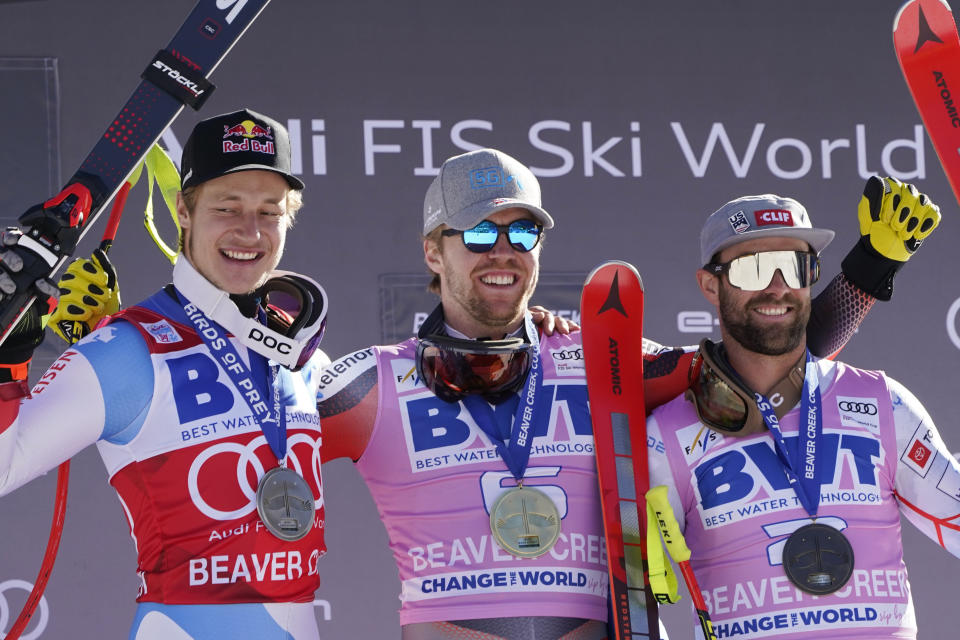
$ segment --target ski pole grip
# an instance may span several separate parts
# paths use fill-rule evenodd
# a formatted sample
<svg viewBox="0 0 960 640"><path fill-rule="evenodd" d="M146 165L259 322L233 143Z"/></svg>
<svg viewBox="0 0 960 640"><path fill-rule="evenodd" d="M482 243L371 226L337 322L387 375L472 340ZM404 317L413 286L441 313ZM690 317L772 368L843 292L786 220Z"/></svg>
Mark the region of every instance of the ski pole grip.
<svg viewBox="0 0 960 640"><path fill-rule="evenodd" d="M652 488L646 493L647 500L653 509L666 546L672 558L677 562L687 562L692 554L686 544L671 506L668 499L668 491L666 486L661 485Z"/></svg>

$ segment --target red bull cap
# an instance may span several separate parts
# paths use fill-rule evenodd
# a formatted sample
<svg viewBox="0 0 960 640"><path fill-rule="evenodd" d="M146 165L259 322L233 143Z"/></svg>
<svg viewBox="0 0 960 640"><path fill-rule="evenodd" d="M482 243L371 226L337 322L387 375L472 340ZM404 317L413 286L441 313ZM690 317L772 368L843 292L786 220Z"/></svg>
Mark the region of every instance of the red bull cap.
<svg viewBox="0 0 960 640"><path fill-rule="evenodd" d="M304 183L291 173L291 152L288 132L280 123L260 113L247 109L220 115L199 122L194 128L184 147L181 163L181 188L184 189L230 173L249 170L266 170L280 174L286 179L291 188L299 190L304 188Z"/></svg>

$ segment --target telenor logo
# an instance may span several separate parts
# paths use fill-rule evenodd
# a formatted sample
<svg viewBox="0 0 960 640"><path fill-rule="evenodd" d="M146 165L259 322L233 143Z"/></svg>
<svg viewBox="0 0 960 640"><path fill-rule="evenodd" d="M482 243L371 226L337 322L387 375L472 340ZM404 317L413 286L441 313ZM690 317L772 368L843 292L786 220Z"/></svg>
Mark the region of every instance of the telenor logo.
<svg viewBox="0 0 960 640"><path fill-rule="evenodd" d="M795 226L791 212L787 210L769 209L771 210L759 210L754 212L756 222L758 226L776 225Z"/></svg>

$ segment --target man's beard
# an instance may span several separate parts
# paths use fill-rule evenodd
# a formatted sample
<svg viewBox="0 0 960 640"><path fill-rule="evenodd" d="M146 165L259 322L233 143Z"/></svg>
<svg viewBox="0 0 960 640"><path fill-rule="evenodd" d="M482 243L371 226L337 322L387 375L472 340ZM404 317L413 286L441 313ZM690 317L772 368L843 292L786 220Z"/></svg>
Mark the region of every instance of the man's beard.
<svg viewBox="0 0 960 640"><path fill-rule="evenodd" d="M804 339L810 313L810 300L789 295L779 299L755 298L745 305L740 301L734 301L728 296L726 287L721 285L719 292L719 312L724 327L733 339L746 349L752 352L764 355L776 356L789 353L801 345ZM753 322L749 309L758 306L763 306L768 302L772 304L783 302L795 308L794 321L788 325L772 326L762 326Z"/></svg>
<svg viewBox="0 0 960 640"><path fill-rule="evenodd" d="M474 287L472 275L454 274L449 270L443 280L443 286L450 288L450 293L470 315L477 322L488 327L507 327L522 317L528 302L536 286L537 280L537 272L533 273L530 281L524 291L519 293L515 301L509 304L502 303L494 304L484 298Z"/></svg>

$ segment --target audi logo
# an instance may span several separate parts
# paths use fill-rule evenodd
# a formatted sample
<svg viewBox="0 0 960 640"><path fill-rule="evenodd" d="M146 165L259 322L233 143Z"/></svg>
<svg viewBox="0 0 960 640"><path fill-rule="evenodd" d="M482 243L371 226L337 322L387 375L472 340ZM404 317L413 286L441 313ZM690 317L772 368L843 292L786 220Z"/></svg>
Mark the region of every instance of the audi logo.
<svg viewBox="0 0 960 640"><path fill-rule="evenodd" d="M187 478L189 493L194 504L201 513L213 520L227 521L244 517L256 510L256 481L251 482L250 469L258 482L266 470L257 452L260 451L267 459L274 458L264 435L260 435L245 445L234 442L219 442L207 448L196 457L191 465ZM319 510L323 505L320 463L320 438L314 439L304 432L289 436L287 463L289 467L305 478L314 491L320 494L315 501L315 509ZM235 456L236 471L232 476L243 499L233 504L221 504L213 505L202 495L204 490L209 490L209 485L200 486L199 477L204 465L213 459L224 455ZM306 462L310 467L305 469L301 457L297 455L298 445L306 445L311 453ZM216 479L219 485L231 482L231 474ZM217 486L217 498L223 500L222 486Z"/></svg>
<svg viewBox="0 0 960 640"><path fill-rule="evenodd" d="M8 625L12 624L10 603L7 602L6 591L13 589L24 590L23 598L27 597L33 588L32 584L26 581L17 579L11 579L0 583L0 638L4 637L8 629ZM46 629L49 617L49 606L45 596L40 599L37 610L34 614L34 619L38 620L32 630L24 633L20 636L21 640L34 640L40 637Z"/></svg>
<svg viewBox="0 0 960 640"><path fill-rule="evenodd" d="M878 411L877 406L872 403L867 403L844 401L838 403L839 410L866 415L877 415Z"/></svg>
<svg viewBox="0 0 960 640"><path fill-rule="evenodd" d="M583 360L583 355L582 348L575 349L569 349L551 353L554 360L564 361L565 360Z"/></svg>

